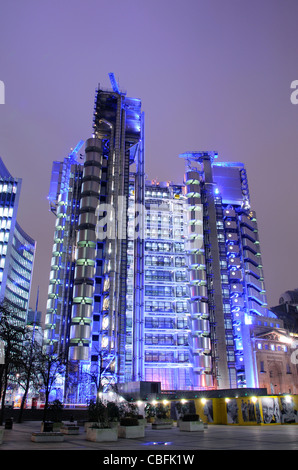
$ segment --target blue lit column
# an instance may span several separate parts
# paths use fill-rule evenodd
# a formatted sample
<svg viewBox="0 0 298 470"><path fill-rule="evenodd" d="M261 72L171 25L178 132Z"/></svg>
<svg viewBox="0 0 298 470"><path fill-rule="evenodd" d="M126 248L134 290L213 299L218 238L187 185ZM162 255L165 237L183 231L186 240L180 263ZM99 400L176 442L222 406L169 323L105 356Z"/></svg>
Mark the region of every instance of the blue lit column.
<svg viewBox="0 0 298 470"><path fill-rule="evenodd" d="M199 172L193 171L186 172L186 189L187 205L186 214L188 237L186 244L186 251L188 254L189 285L190 297L189 306L190 310L189 325L190 329L189 338L190 355L192 363L193 388L195 389L213 386L211 371L211 351L208 301L207 285L206 266L204 248L203 221L203 206L201 202L200 187L200 177Z"/></svg>
<svg viewBox="0 0 298 470"><path fill-rule="evenodd" d="M90 173L90 168L93 167L100 172L102 155L101 141L98 139L87 139L85 151L86 155L82 179L82 184L80 206L80 213L78 225L76 260L74 279L73 303L70 333L70 359L77 361L79 360L88 361L91 341L93 304L95 270L96 252L96 237L95 233L96 223L96 218L95 213L99 203L100 183L99 179L95 179Z"/></svg>

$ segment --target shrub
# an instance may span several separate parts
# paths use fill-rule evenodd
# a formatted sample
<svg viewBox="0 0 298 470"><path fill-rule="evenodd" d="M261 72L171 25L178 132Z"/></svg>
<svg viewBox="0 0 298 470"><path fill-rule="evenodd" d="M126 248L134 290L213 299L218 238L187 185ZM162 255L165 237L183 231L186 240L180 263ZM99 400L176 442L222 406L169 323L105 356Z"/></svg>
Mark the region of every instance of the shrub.
<svg viewBox="0 0 298 470"><path fill-rule="evenodd" d="M95 402L91 401L88 406L88 415L89 421L94 422L100 423L103 427L106 427L108 419L107 406L106 408L105 404L100 401Z"/></svg>
<svg viewBox="0 0 298 470"><path fill-rule="evenodd" d="M147 403L145 407L145 414L146 418L152 418L156 416L156 411L155 406L149 403Z"/></svg>
<svg viewBox="0 0 298 470"><path fill-rule="evenodd" d="M49 413L50 419L54 422L58 422L62 421L63 408L63 404L58 400L55 400L49 404Z"/></svg>
<svg viewBox="0 0 298 470"><path fill-rule="evenodd" d="M186 414L182 417L182 421L199 421L199 415L195 414Z"/></svg>
<svg viewBox="0 0 298 470"><path fill-rule="evenodd" d="M166 419L168 416L169 410L169 406L165 405L162 403L158 403L156 407L156 417L159 419Z"/></svg>
<svg viewBox="0 0 298 470"><path fill-rule="evenodd" d="M137 418L129 417L123 417L125 418L121 418L120 423L121 426L135 426L139 425L138 419Z"/></svg>
<svg viewBox="0 0 298 470"><path fill-rule="evenodd" d="M108 420L111 421L118 421L120 418L120 412L119 407L116 403L112 402L108 402L107 405L107 412Z"/></svg>
<svg viewBox="0 0 298 470"><path fill-rule="evenodd" d="M136 404L128 402L124 402L119 405L119 409L120 417L137 417L138 413L138 408Z"/></svg>

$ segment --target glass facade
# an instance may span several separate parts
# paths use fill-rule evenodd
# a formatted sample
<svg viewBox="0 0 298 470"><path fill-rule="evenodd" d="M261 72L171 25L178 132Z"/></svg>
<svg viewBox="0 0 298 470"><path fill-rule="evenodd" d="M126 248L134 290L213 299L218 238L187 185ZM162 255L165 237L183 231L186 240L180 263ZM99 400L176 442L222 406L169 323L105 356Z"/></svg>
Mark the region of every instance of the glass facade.
<svg viewBox="0 0 298 470"><path fill-rule="evenodd" d="M185 199L182 186L162 183L156 184L147 182L145 188L145 204L146 210L145 233L145 254L144 277L145 288L144 321L144 381L160 382L163 389L170 390L186 390L191 388L188 340L188 322L187 313L188 289L187 262L185 254Z"/></svg>
<svg viewBox="0 0 298 470"><path fill-rule="evenodd" d="M78 221L79 203L79 198L82 174L82 164L77 159L77 155L72 153L61 162L54 162L52 169L52 178L50 187L49 200L51 210L56 217L53 246L52 250L51 269L49 279L48 297L45 321L44 342L49 353L60 354L67 358L68 354L70 326L70 319L73 294L73 283L75 264L74 257L76 229Z"/></svg>
<svg viewBox="0 0 298 470"><path fill-rule="evenodd" d="M29 304L36 243L20 226L17 221L17 215L21 186L21 179L12 177L6 168L2 160L0 160L0 281L1 299L9 302L12 308L13 316L13 321L21 326L25 325Z"/></svg>

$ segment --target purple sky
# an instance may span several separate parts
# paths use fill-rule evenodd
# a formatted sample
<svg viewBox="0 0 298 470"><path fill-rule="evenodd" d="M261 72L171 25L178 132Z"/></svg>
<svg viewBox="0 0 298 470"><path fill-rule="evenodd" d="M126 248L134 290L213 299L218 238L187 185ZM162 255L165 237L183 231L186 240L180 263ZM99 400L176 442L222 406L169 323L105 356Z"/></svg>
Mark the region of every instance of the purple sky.
<svg viewBox="0 0 298 470"><path fill-rule="evenodd" d="M239 161L245 163L248 175L252 205L257 214L269 306L277 305L281 292L298 287L297 273L298 267L297 239L298 107L290 102L291 82L298 79L298 0L58 0L2 0L0 4L0 78L5 84L5 104L0 106L0 155L12 175L23 179L18 220L24 230L37 240L37 253L30 306L35 307L37 285L41 286L39 308L45 313L55 217L49 212L47 199L52 162L63 159L80 140L89 138L92 131L94 98L96 86L110 87L108 72L114 72L120 87L128 96L140 98L145 115L146 149L146 170L149 178L182 181L184 165L178 154L192 150L218 150L220 161Z"/></svg>

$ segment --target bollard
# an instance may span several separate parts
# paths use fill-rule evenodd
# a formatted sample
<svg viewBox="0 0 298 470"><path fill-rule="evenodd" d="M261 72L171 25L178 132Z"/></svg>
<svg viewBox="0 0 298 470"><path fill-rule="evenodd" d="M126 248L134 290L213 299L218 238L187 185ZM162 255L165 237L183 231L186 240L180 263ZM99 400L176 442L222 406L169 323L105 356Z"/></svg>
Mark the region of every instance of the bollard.
<svg viewBox="0 0 298 470"><path fill-rule="evenodd" d="M13 425L13 418L9 418L5 420L5 429L12 429Z"/></svg>

